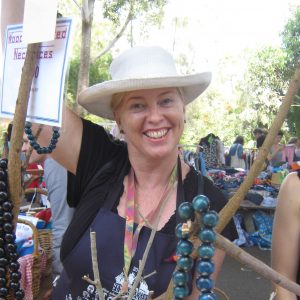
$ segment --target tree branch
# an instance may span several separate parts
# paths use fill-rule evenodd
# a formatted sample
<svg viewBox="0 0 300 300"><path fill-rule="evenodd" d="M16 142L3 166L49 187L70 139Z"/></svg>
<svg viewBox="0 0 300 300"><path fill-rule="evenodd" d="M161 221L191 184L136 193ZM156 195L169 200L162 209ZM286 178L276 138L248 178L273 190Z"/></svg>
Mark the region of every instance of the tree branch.
<svg viewBox="0 0 300 300"><path fill-rule="evenodd" d="M117 35L115 37L108 45L105 49L100 52L97 56L92 59L92 63L93 63L110 50L114 45L120 38L123 34L129 23L132 19L134 14L133 10L134 8L134 1L131 1L130 4L130 8L126 19L121 29Z"/></svg>
<svg viewBox="0 0 300 300"><path fill-rule="evenodd" d="M96 237L96 232L91 231L90 233L91 247L91 252L92 264L94 276L94 281L92 281L88 280L88 281L96 286L96 289L99 296L99 300L105 300L105 298L101 282L100 278L97 254ZM88 276L84 276L84 279L87 280Z"/></svg>

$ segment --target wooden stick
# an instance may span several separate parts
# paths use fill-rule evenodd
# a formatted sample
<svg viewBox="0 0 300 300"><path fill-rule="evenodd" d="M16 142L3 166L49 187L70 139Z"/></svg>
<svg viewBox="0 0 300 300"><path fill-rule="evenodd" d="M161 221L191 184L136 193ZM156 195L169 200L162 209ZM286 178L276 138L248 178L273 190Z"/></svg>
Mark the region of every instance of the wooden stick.
<svg viewBox="0 0 300 300"><path fill-rule="evenodd" d="M285 277L279 273L273 270L272 268L265 264L260 260L252 256L248 253L232 243L227 239L219 234L217 234L216 246L221 249L225 251L227 255L231 256L242 264L250 268L261 275L265 278L279 285L297 295L300 296L300 285L299 285Z"/></svg>
<svg viewBox="0 0 300 300"><path fill-rule="evenodd" d="M99 296L99 300L105 300L105 298L101 282L100 277L98 263L97 255L96 236L96 232L90 232L91 246L92 265L93 266L94 280L97 291Z"/></svg>
<svg viewBox="0 0 300 300"><path fill-rule="evenodd" d="M46 189L40 188L29 188L24 191L25 196L27 194L33 193L44 194L42 195L48 196L48 193Z"/></svg>
<svg viewBox="0 0 300 300"><path fill-rule="evenodd" d="M247 176L237 191L222 210L219 212L220 221L216 228L217 232L222 232L222 231L234 215L238 209L245 196L252 185L255 179L259 174L265 161L276 136L283 123L298 91L300 87L300 67L298 66L290 83L288 90L280 107L276 116L273 121L268 134Z"/></svg>
<svg viewBox="0 0 300 300"><path fill-rule="evenodd" d="M29 96L37 60L37 54L41 43L36 43L28 45L20 82L18 97L16 103L13 125L8 161L9 192L10 198L14 205L13 212L14 219L12 223L16 224L21 202L22 189L21 186L21 163L19 155L21 151L23 134L27 110Z"/></svg>

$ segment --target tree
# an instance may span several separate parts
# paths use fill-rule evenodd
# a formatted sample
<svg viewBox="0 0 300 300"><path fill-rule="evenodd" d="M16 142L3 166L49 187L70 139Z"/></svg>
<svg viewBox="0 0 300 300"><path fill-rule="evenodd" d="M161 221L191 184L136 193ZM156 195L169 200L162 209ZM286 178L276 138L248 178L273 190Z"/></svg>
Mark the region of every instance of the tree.
<svg viewBox="0 0 300 300"><path fill-rule="evenodd" d="M242 96L247 101L244 101L247 109L256 112L256 126L268 128L277 112L283 96L285 95L287 87L287 83L283 76L286 60L286 53L280 48L275 48L270 46L266 46L250 56L248 63L247 71L244 78L244 82L241 86Z"/></svg>
<svg viewBox="0 0 300 300"><path fill-rule="evenodd" d="M287 79L289 78L293 71L299 63L300 53L300 8L298 7L293 16L287 23L281 35L282 37L282 47L286 53L287 56L284 73L284 78ZM293 135L300 137L300 93L299 91L294 101L294 105L292 106L287 118L287 122L290 130Z"/></svg>

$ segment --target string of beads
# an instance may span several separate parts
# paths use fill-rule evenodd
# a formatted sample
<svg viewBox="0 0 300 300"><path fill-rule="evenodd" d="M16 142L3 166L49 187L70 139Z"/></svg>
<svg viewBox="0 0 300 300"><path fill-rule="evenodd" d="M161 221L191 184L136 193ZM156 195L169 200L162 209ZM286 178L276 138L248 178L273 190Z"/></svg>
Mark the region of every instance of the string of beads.
<svg viewBox="0 0 300 300"><path fill-rule="evenodd" d="M200 291L199 300L217 300L216 294L213 292L214 282L210 277L214 270L214 264L212 261L215 251L213 244L216 239L216 235L214 228L217 224L219 220L218 214L214 211L209 211L210 201L205 195L198 195L193 199L192 203L188 202L183 202L178 209L178 215L186 222L178 224L175 231L176 235L179 239L177 246L177 268L173 273L172 279L174 284L174 296L173 300L179 300L189 295L189 290L188 283L190 279L189 271L193 268L193 258L190 256L193 250L193 245L189 238L191 234L191 220L194 219L195 213L201 214L201 227L199 231L198 236L202 243L197 249L198 259L196 263L196 270L198 274L196 281L196 285L199 291Z"/></svg>
<svg viewBox="0 0 300 300"><path fill-rule="evenodd" d="M24 298L24 291L20 288L20 284L21 274L19 271L19 264L18 259L17 248L15 242L14 227L12 223L13 217L12 208L13 210L13 203L9 200L8 191L7 159L1 159L0 162L0 299L6 299L9 293L10 289L14 292L14 298L18 300Z"/></svg>
<svg viewBox="0 0 300 300"><path fill-rule="evenodd" d="M32 125L30 122L26 122L25 125L24 131L26 134L28 138L30 145L35 149L38 154L48 154L52 152L56 147L57 142L60 135L59 133L59 129L56 127L52 127L53 133L52 132L52 137L48 146L46 147L41 147L37 142L35 137L32 132L32 128L31 130Z"/></svg>

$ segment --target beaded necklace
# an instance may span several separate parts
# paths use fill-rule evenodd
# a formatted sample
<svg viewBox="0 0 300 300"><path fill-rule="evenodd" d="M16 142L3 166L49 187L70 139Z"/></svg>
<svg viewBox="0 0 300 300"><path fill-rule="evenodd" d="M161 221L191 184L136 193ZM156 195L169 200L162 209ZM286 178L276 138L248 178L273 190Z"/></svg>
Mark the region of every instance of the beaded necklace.
<svg viewBox="0 0 300 300"><path fill-rule="evenodd" d="M50 154L56 147L57 142L60 135L59 133L59 129L56 127L52 127L53 134L52 132L52 137L48 146L46 147L42 147L37 143L36 138L33 134L31 129L32 125L30 122L26 122L25 125L24 131L26 134L28 138L30 145L35 149L38 154Z"/></svg>
<svg viewBox="0 0 300 300"><path fill-rule="evenodd" d="M19 268L18 255L16 251L17 248L15 242L14 227L12 223L13 217L12 211L13 207L13 203L9 200L8 189L8 178L7 169L8 163L7 159L1 159L0 162L0 295L1 299L6 299L9 293L10 289L12 290L14 295L15 299L19 300L24 298L24 291L20 287L20 283L21 273L19 272Z"/></svg>
<svg viewBox="0 0 300 300"><path fill-rule="evenodd" d="M210 277L214 270L214 264L211 260L215 252L213 244L216 239L216 235L214 228L217 224L219 219L218 214L214 211L209 211L210 200L204 195L198 195L193 199L192 203L188 202L181 203L178 209L178 214L184 222L178 224L175 230L176 235L179 239L177 246L177 268L173 273L172 279L174 284L174 300L182 299L189 295L188 282L190 278L188 273L193 267L194 262L191 256L190 256L193 250L193 244L189 239L191 234L192 220L196 214L201 215L201 227L198 236L202 243L197 249L197 253L199 257L196 263L196 270L198 274L196 281L197 288L201 293L198 299L201 300L217 300L216 295L212 291L214 285L213 281Z"/></svg>

